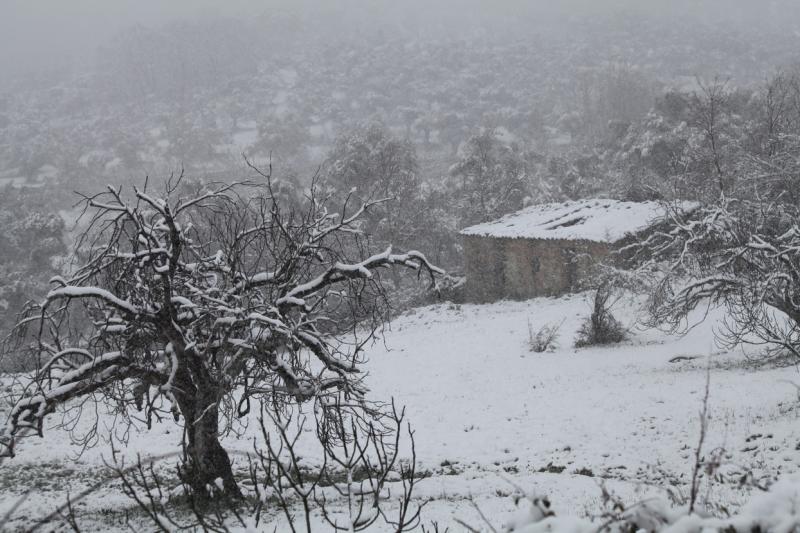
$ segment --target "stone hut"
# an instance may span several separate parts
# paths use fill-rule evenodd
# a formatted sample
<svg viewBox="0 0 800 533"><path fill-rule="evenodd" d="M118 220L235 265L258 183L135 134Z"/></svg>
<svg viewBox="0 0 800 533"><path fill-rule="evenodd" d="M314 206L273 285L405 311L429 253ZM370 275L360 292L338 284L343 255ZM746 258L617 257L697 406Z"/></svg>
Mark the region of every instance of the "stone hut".
<svg viewBox="0 0 800 533"><path fill-rule="evenodd" d="M654 226L664 215L664 209L658 202L629 202L607 199L589 199L531 206L495 221L476 225L461 231L464 247L466 283L466 300L470 302L488 302L504 299L526 299L539 296L554 296L576 291L592 273L598 263L611 260L610 253L632 236Z"/></svg>

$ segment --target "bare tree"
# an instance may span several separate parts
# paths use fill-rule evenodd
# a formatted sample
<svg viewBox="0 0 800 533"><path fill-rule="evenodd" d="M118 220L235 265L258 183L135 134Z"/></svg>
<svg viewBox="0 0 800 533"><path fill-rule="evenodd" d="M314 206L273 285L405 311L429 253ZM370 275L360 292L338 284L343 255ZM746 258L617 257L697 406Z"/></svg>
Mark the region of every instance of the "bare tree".
<svg viewBox="0 0 800 533"><path fill-rule="evenodd" d="M60 406L77 410L101 392L128 422L133 406L143 411L148 422L171 411L176 421L182 416L185 454L181 475L196 497L208 498L208 486L221 477L227 495L240 495L228 455L218 439L234 419L248 414L251 399L267 397L285 402L301 402L332 394L359 400L365 391L360 374L364 348L385 318L373 304L365 314L365 303L382 295L380 270L395 265L426 273L433 285L438 270L420 252L393 253L391 249L368 256L359 236L359 220L374 204L351 206L346 201L340 213L329 212L312 184L304 209L285 212L273 193L269 174L262 174L264 182L220 185L189 196L179 195L181 179L168 180L162 197L152 196L146 186L127 197L117 187L84 199L90 227L79 241L76 255L82 259L69 278L53 278L53 288L42 303L28 306L8 348L23 353L35 366L12 410L4 436L5 454L12 454L17 437L33 429L41 436L44 418Z"/></svg>
<svg viewBox="0 0 800 533"><path fill-rule="evenodd" d="M796 69L778 73L768 81L763 88L754 98L755 116L749 128L744 161L742 165L747 172L741 172L743 189L750 193L795 204L799 204L798 187L800 183L800 166L797 159L800 154L800 73Z"/></svg>
<svg viewBox="0 0 800 533"><path fill-rule="evenodd" d="M718 331L719 339L729 345L744 343L764 345L771 351L788 352L800 358L800 223L800 213L797 206L762 200L728 199L688 212L673 211L668 225L636 245L640 270L649 272L656 280L650 302L649 324L678 331L690 326L689 313L698 308L722 305L727 311L726 325Z"/></svg>
<svg viewBox="0 0 800 533"><path fill-rule="evenodd" d="M699 129L705 139L705 153L701 156L709 160L712 172L716 179L716 183L719 194L725 194L728 188L726 172L724 165L723 149L725 121L731 95L726 81L716 78L711 82L706 84L697 79L700 90L692 95L690 102L690 124Z"/></svg>

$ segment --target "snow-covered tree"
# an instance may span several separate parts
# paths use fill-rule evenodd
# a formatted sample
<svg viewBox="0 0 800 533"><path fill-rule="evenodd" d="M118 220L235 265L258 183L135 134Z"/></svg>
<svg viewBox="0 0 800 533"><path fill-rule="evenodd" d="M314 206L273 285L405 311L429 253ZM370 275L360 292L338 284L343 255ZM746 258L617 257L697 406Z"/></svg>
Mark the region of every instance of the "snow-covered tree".
<svg viewBox="0 0 800 533"><path fill-rule="evenodd" d="M129 197L116 187L85 199L90 228L77 244L76 256L81 261L67 278L57 277L43 302L26 308L12 348L36 366L12 410L2 439L7 453L13 454L15 442L31 430L42 434L44 419L59 407L78 410L99 392L126 417L135 406L148 422L166 412L183 421L185 453L181 476L197 497L206 497L209 485L221 477L226 493L239 495L228 454L219 441L223 423L248 413L251 401L265 400L273 409L285 402L332 402L363 397L362 368L364 346L382 322L382 315L362 313L367 294L382 294L380 270L398 265L427 274L433 284L438 270L419 252L394 253L391 248L369 256L359 236L358 222L375 204L345 205L339 213L329 211L312 186L305 209L286 211L273 195L270 177L264 174L265 184L235 183L197 191L193 196L178 196L179 180L168 182L162 196L135 187Z"/></svg>
<svg viewBox="0 0 800 533"><path fill-rule="evenodd" d="M66 250L64 243L65 224L60 216L51 212L51 205L33 198L25 192L9 187L0 188L0 224L5 229L0 236L0 328L5 336L16 322L16 314L26 301L44 294L47 289L47 280L57 272L56 265L58 259ZM6 370L15 369L17 361L4 361Z"/></svg>
<svg viewBox="0 0 800 533"><path fill-rule="evenodd" d="M800 358L800 208L795 205L758 200L723 199L717 203L687 211L673 210L666 226L631 248L637 250L637 259L644 261L644 269L658 275L650 306L650 323L678 330L687 327L690 312L698 308L718 304L727 310L726 326L719 331L720 339L731 346L740 343L765 345L769 351L788 352Z"/></svg>
<svg viewBox="0 0 800 533"><path fill-rule="evenodd" d="M471 137L462 148L459 161L451 168L452 189L458 205L463 225L490 220L523 207L527 194L527 177L525 161L520 151L499 139L494 130L487 129Z"/></svg>
<svg viewBox="0 0 800 533"><path fill-rule="evenodd" d="M413 145L408 141L397 139L380 123L372 123L358 128L338 138L328 158L327 182L333 187L337 199L341 202L351 196L362 202L381 199L387 199L365 216L369 231L380 244L394 243L404 244L410 241L422 227L419 223L421 211L417 158Z"/></svg>

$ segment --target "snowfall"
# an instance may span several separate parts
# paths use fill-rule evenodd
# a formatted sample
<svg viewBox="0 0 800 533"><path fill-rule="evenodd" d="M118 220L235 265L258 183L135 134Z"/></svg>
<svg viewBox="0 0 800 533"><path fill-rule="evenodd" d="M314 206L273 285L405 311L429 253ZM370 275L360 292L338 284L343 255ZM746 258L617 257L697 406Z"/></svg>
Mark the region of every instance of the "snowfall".
<svg viewBox="0 0 800 533"><path fill-rule="evenodd" d="M440 304L409 311L393 320L380 341L370 347L367 378L373 399L391 399L406 407L408 419L415 429L418 469L428 474L418 485L413 498L425 504L422 524L462 532L464 522L479 530L492 531L481 514L499 531L515 517L515 492L548 496L556 515L590 519L602 512L604 490L627 504L674 494L687 494L700 432L700 416L708 378L708 429L703 453L720 450L721 465L716 480L702 483L702 501L709 510L736 512L751 498L750 490L740 488L738 482L746 473L765 485L781 479L800 508L796 478L800 461L798 369L790 364L760 364L758 348L719 349L712 335L723 315L718 309L683 337L638 327L639 300L618 302L614 312L630 329L630 339L619 345L578 349L572 347L577 329L590 310L590 293L563 297L479 305ZM92 484L106 479L110 450L103 443L82 453L67 431L45 428L44 438L27 438L19 445L16 457L0 465L0 517L14 508L6 528L20 530ZM125 531L124 512L135 508L112 479L98 491L73 503L84 531ZM145 458L179 450L180 429L168 422L132 434L121 456L130 462L137 454ZM557 347L542 354L529 351L529 330L562 322ZM229 450L252 452L253 424L245 438L224 441ZM285 530L277 513L269 517L263 531ZM233 453L236 469L247 470L241 454Z"/></svg>

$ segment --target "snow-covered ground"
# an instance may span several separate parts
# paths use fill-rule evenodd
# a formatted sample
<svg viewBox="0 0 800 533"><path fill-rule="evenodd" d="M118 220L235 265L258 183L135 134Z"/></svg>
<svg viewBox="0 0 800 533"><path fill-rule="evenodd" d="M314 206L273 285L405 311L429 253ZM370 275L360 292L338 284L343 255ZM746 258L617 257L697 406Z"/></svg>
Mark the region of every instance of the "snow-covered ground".
<svg viewBox="0 0 800 533"><path fill-rule="evenodd" d="M416 430L419 469L432 474L420 482L416 498L432 500L425 506L424 524L436 521L458 532L457 518L480 527L481 521L470 499L499 527L513 509L513 486L549 495L557 512L586 515L600 510L601 483L628 502L664 492L663 487L673 485L686 493L697 441L707 373L710 367L709 428L704 450L723 448L723 480L702 491L712 504L734 509L747 497L734 483L746 470L770 479L797 472L800 461L798 421L798 370L793 366L755 366L751 359L758 352L723 352L714 345L712 332L720 313L682 337L671 337L656 331L633 330L629 341L616 346L575 349L572 345L579 323L589 312L589 294L482 305L437 305L409 312L393 321L382 342L371 347L368 383L376 399L393 397L407 408L407 415ZM101 445L76 458L79 448L71 445L66 431L46 430L44 439L30 438L19 445L17 458L0 465L0 515L30 489L30 495L16 512L15 528L104 476L103 458L109 458L108 447ZM122 527L120 512L131 505L112 483L98 495L75 504L87 528L107 531ZM125 455L158 455L178 449L180 430L167 423L131 437ZM535 354L528 349L529 324L534 328L563 320L558 349ZM620 303L616 316L633 326L636 302ZM252 440L226 441L229 449L251 451Z"/></svg>

